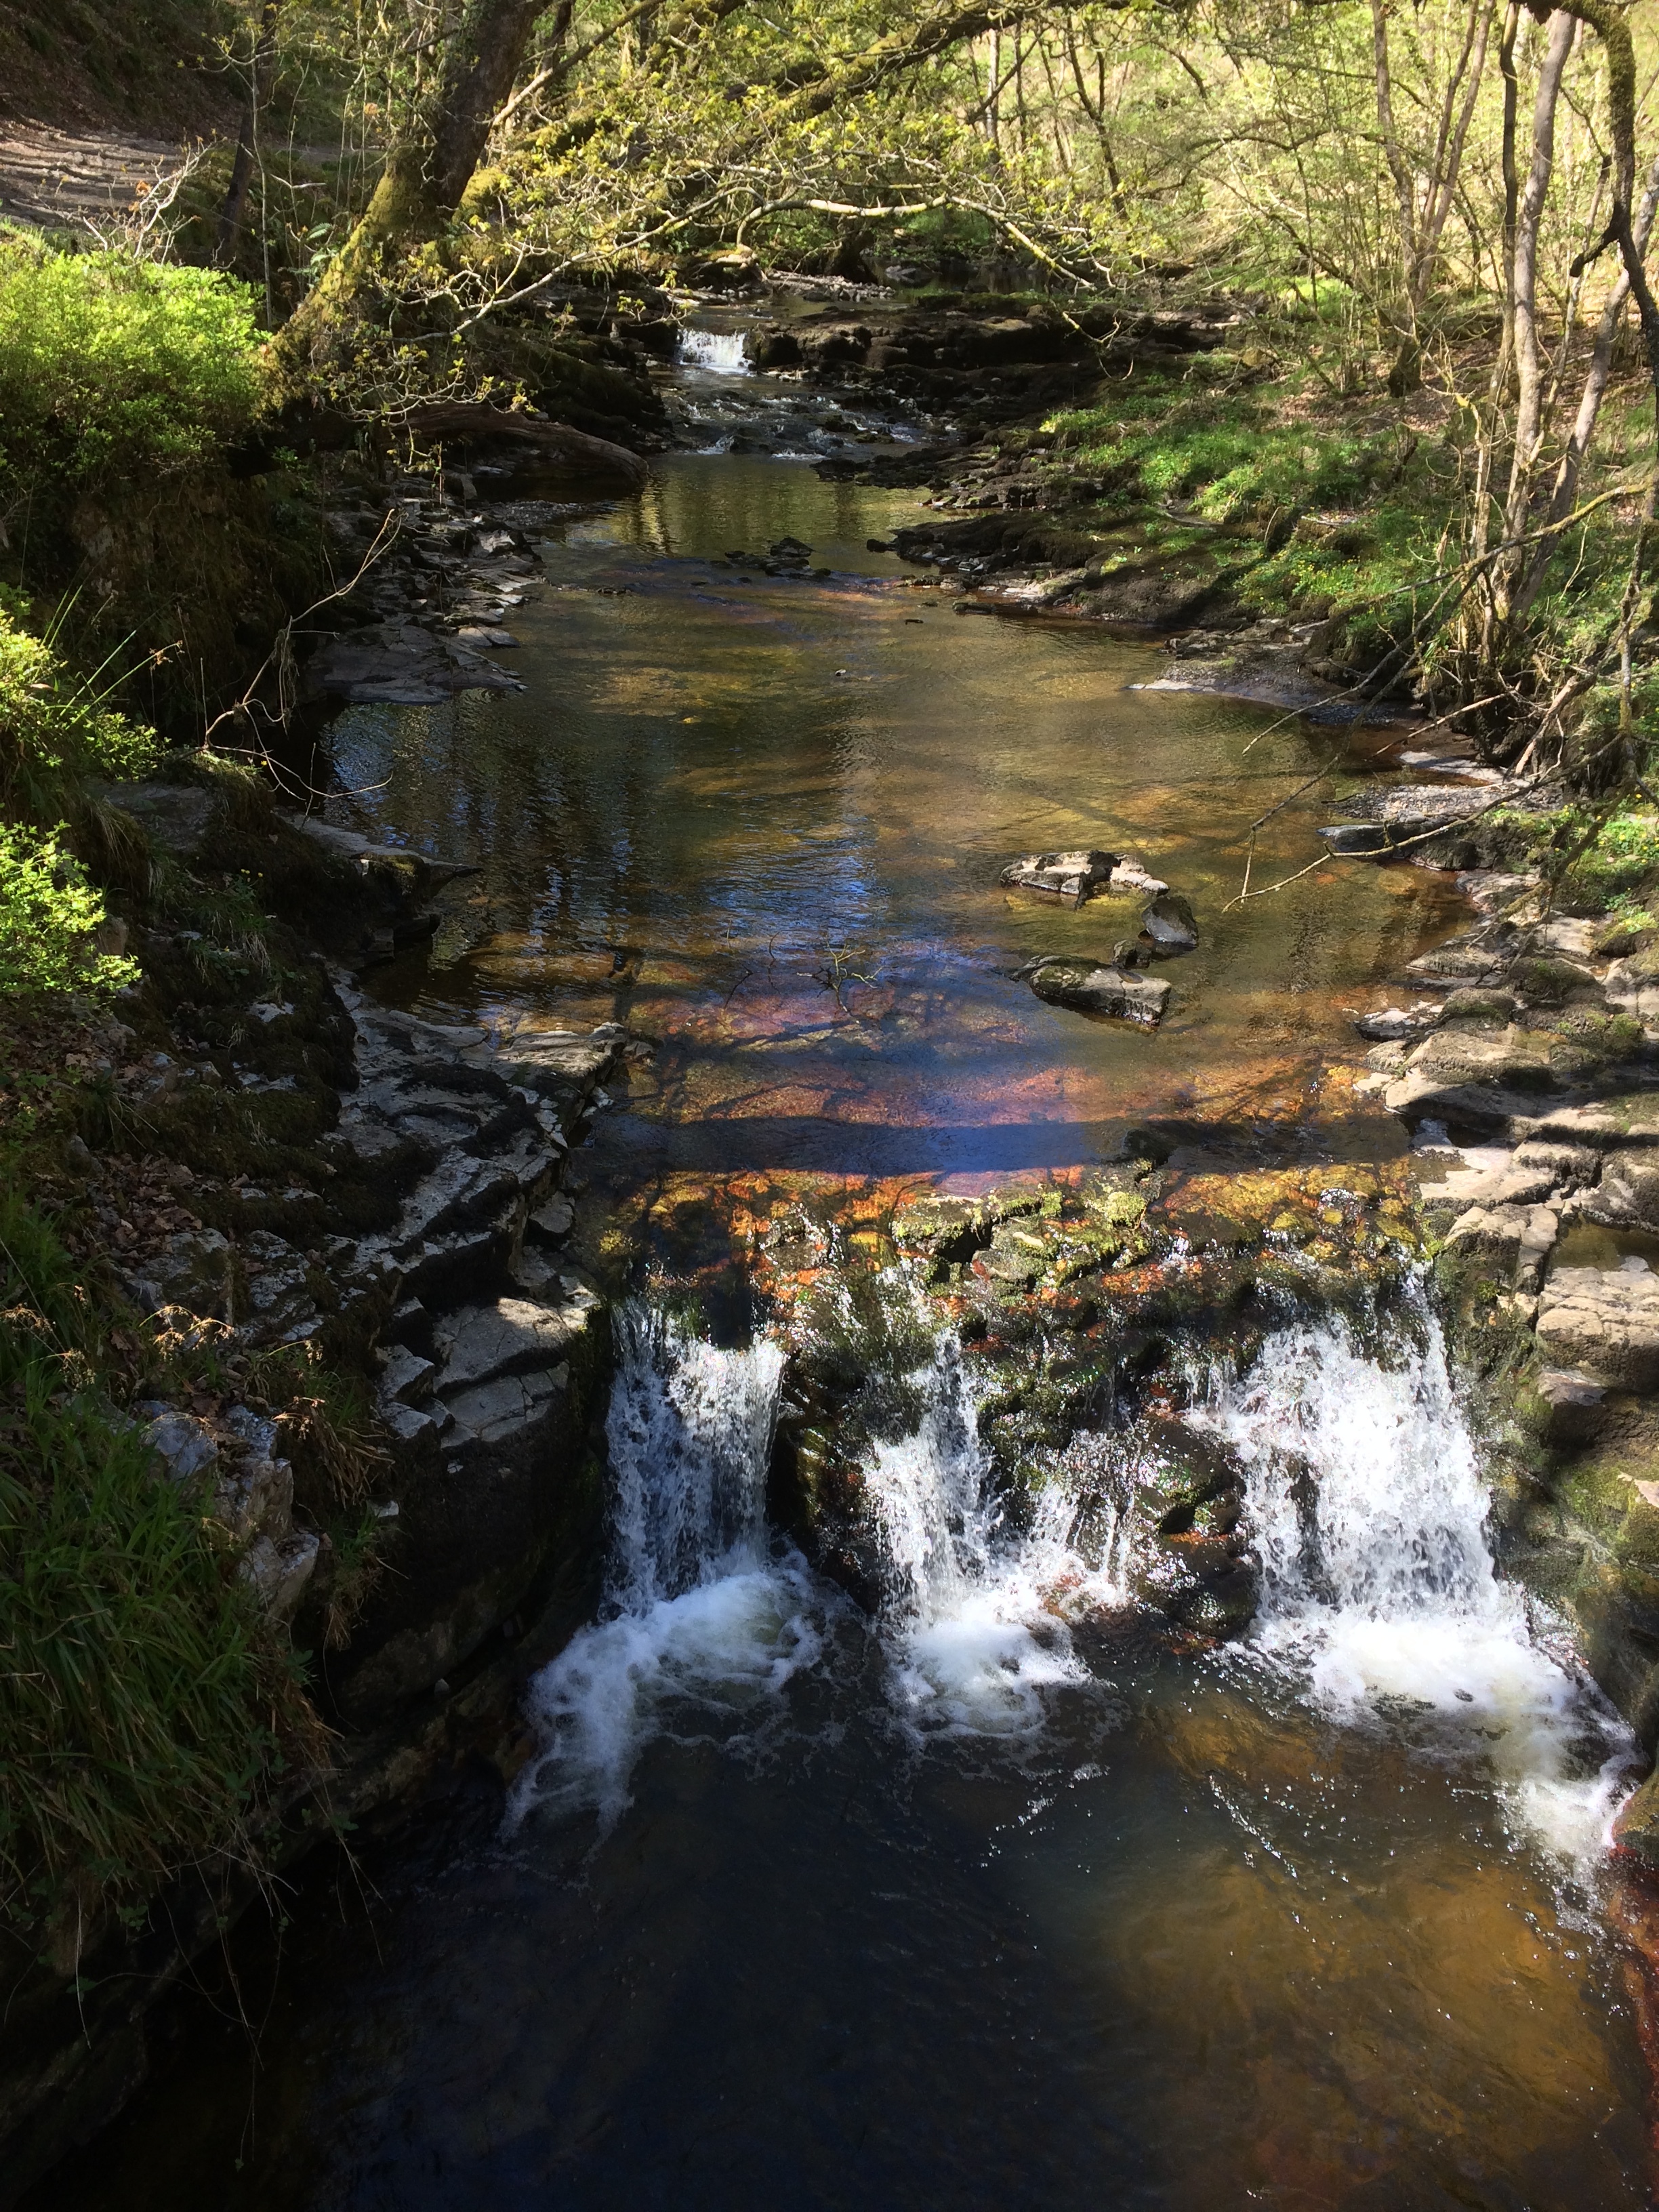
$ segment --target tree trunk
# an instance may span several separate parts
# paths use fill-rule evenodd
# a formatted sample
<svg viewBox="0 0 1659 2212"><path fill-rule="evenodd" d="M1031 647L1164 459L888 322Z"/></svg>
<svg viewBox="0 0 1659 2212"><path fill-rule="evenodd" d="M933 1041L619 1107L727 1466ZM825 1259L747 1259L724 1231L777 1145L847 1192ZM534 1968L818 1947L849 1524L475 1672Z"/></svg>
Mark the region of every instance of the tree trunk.
<svg viewBox="0 0 1659 2212"><path fill-rule="evenodd" d="M1373 57L1377 113L1385 155L1395 189L1400 237L1401 298L1398 349L1387 381L1391 395L1401 398L1421 384L1422 314L1431 291L1441 239L1455 199L1463 154L1485 65L1491 20L1489 0L1473 0L1458 61L1444 88L1433 154L1420 210L1418 204L1417 181L1400 142L1394 114L1386 0L1372 0Z"/></svg>
<svg viewBox="0 0 1659 2212"><path fill-rule="evenodd" d="M301 360L333 327L349 318L354 305L394 253L435 237L457 209L487 144L493 119L510 93L534 26L549 0L473 0L446 57L433 104L394 147L366 210L343 247L281 333L283 351L292 360Z"/></svg>
<svg viewBox="0 0 1659 2212"><path fill-rule="evenodd" d="M1595 30L1607 61L1609 120L1613 143L1613 197L1609 222L1599 244L1573 264L1575 276L1609 245L1618 245L1631 295L1636 301L1654 392L1656 434L1659 431L1659 310L1644 270L1644 248L1637 244L1632 223L1637 168L1635 136L1638 96L1636 64L1628 18L1613 0L1564 0L1568 13ZM1532 12L1537 15L1545 0L1526 0Z"/></svg>
<svg viewBox="0 0 1659 2212"><path fill-rule="evenodd" d="M1559 462L1545 521L1549 526L1561 524L1572 510L1583 463L1594 434L1611 372L1614 344L1631 296L1629 270L1622 270L1600 319L1574 424ZM1551 536L1530 552L1525 575L1515 596L1514 619L1522 619L1538 595L1558 540ZM1644 254L1659 208L1659 161L1655 161L1632 227L1632 239L1638 256Z"/></svg>
<svg viewBox="0 0 1659 2212"><path fill-rule="evenodd" d="M226 266L233 261L244 222L257 158L259 120L263 110L269 105L275 76L276 55L275 32L282 0L264 0L256 32L250 71L248 94L228 191L220 216L214 258L216 265Z"/></svg>
<svg viewBox="0 0 1659 2212"><path fill-rule="evenodd" d="M1412 277L1418 257L1414 179L1401 148L1393 109L1386 0L1371 0L1376 102L1384 153L1395 190L1401 270L1401 326L1397 334L1398 352L1389 378L1389 390L1398 398L1420 382L1420 354L1415 325Z"/></svg>
<svg viewBox="0 0 1659 2212"><path fill-rule="evenodd" d="M1540 225L1553 167L1554 127L1563 74L1577 33L1577 19L1563 9L1549 16L1549 42L1540 76L1534 105L1532 158L1517 216L1512 268L1517 397L1514 444L1504 515L1504 538L1515 538L1525 532L1529 512L1531 483L1542 430L1543 367L1537 316L1537 254ZM1500 626L1510 619L1510 595L1522 565L1518 554L1504 555L1494 575L1495 610Z"/></svg>

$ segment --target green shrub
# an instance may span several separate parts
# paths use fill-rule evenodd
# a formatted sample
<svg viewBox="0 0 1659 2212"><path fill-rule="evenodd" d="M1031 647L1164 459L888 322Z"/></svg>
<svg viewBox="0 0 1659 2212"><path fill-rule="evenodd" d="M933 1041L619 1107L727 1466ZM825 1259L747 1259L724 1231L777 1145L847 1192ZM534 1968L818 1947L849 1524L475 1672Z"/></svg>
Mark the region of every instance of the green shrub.
<svg viewBox="0 0 1659 2212"><path fill-rule="evenodd" d="M1563 890L1575 907L1591 911L1613 911L1622 907L1639 907L1659 881L1659 817L1649 811L1620 811L1602 823L1592 844L1575 861L1564 880Z"/></svg>
<svg viewBox="0 0 1659 2212"><path fill-rule="evenodd" d="M152 732L106 708L88 686L70 674L47 641L20 627L5 608L0 606L0 814L50 818L64 809L66 783L82 776L127 777L138 775L154 763L159 747Z"/></svg>
<svg viewBox="0 0 1659 2212"><path fill-rule="evenodd" d="M163 469L194 459L246 426L258 405L263 382L252 292L248 288L210 270L152 264L112 252L62 253L20 234L0 234L0 469L20 474L45 464L75 481L137 469Z"/></svg>
<svg viewBox="0 0 1659 2212"><path fill-rule="evenodd" d="M137 979L139 969L132 960L98 951L93 938L106 917L102 896L87 884L83 872L52 835L0 824L0 994L37 994L76 991L106 994Z"/></svg>

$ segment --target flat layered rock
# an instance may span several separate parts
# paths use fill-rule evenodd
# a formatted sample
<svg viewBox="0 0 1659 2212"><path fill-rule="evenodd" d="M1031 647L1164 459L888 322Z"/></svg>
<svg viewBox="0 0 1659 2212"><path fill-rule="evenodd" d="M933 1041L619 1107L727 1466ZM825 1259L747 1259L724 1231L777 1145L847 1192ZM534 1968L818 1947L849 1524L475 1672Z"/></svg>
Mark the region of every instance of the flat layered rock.
<svg viewBox="0 0 1659 2212"><path fill-rule="evenodd" d="M1378 1010L1354 1018L1353 1027L1361 1036L1376 1042L1401 1042L1418 1037L1438 1024L1442 1010L1437 1004L1428 1003L1408 1008L1391 1007Z"/></svg>
<svg viewBox="0 0 1659 2212"><path fill-rule="evenodd" d="M441 638L413 623L388 623L349 636L337 637L323 646L306 666L307 690L356 703L434 704L465 690L517 690L523 685L455 640Z"/></svg>
<svg viewBox="0 0 1659 2212"><path fill-rule="evenodd" d="M574 1087L586 1089L610 1072L627 1037L621 1024L605 1024L589 1032L519 1030L490 1054L491 1064L514 1083L545 1097Z"/></svg>
<svg viewBox="0 0 1659 2212"><path fill-rule="evenodd" d="M1659 1233L1659 1147L1627 1147L1607 1154L1596 1187L1582 1200L1582 1209L1586 1218L1603 1226L1638 1229Z"/></svg>
<svg viewBox="0 0 1659 2212"><path fill-rule="evenodd" d="M1447 1248L1491 1267L1508 1280L1531 1287L1558 1238L1559 1217L1558 1210L1544 1204L1507 1203L1499 1199L1490 1206L1474 1206L1458 1218L1447 1237Z"/></svg>
<svg viewBox="0 0 1659 2212"><path fill-rule="evenodd" d="M511 1458L539 1449L548 1439L567 1402L570 1378L568 1364L529 1373L499 1376L457 1393L444 1403L454 1423L446 1437L444 1449L465 1455L469 1446Z"/></svg>
<svg viewBox="0 0 1659 2212"><path fill-rule="evenodd" d="M1414 839L1423 838L1491 808L1502 792L1489 783L1473 786L1401 786L1351 799L1347 806L1355 819L1322 828L1319 832L1334 854L1355 857L1381 857Z"/></svg>
<svg viewBox="0 0 1659 2212"><path fill-rule="evenodd" d="M287 814L285 817L297 832L367 870L380 865L411 872L416 879L416 896L422 896L450 881L482 872L477 865L437 859L407 847L378 843L360 833L311 815ZM374 1009L364 1009L369 1018L374 1019Z"/></svg>
<svg viewBox="0 0 1659 2212"><path fill-rule="evenodd" d="M1558 1079L1534 1040L1525 1032L1509 1029L1497 1033L1438 1030L1412 1053L1403 1074L1388 1085L1382 1096L1389 1111L1411 1118L1427 1116L1485 1127L1536 1110L1540 1094L1554 1090Z"/></svg>
<svg viewBox="0 0 1659 2212"><path fill-rule="evenodd" d="M1406 980L1422 987L1451 988L1498 981L1507 969L1513 954L1511 945L1472 936L1452 940L1412 960L1402 971Z"/></svg>
<svg viewBox="0 0 1659 2212"><path fill-rule="evenodd" d="M1543 1285L1535 1328L1541 1350L1554 1366L1573 1369L1615 1388L1642 1393L1659 1390L1659 1279L1644 1260L1630 1256L1619 1268L1559 1267Z"/></svg>
<svg viewBox="0 0 1659 2212"><path fill-rule="evenodd" d="M461 1308L439 1322L434 1336L441 1364L435 1389L453 1405L453 1393L503 1375L525 1373L556 1364L586 1327L594 1304L591 1299L556 1304L519 1297L503 1297L489 1304Z"/></svg>
<svg viewBox="0 0 1659 2212"><path fill-rule="evenodd" d="M1659 1097L1639 1094L1631 1098L1613 1097L1592 1104L1563 1107L1545 1112L1529 1121L1522 1133L1528 1144L1545 1142L1603 1152L1659 1146Z"/></svg>
<svg viewBox="0 0 1659 2212"><path fill-rule="evenodd" d="M1049 1003L1150 1028L1158 1026L1166 1009L1172 987L1131 969L1062 957L1044 959L1020 972L1036 995Z"/></svg>
<svg viewBox="0 0 1659 2212"><path fill-rule="evenodd" d="M1535 1393L1545 1409L1547 1440L1557 1444L1580 1442L1593 1435L1600 1425L1607 1391L1607 1386L1577 1369L1545 1369L1536 1376Z"/></svg>
<svg viewBox="0 0 1659 2212"><path fill-rule="evenodd" d="M1074 850L1029 855L1003 868L999 880L1003 885L1029 890L1037 895L1079 905L1097 890L1109 887L1118 856L1099 850Z"/></svg>

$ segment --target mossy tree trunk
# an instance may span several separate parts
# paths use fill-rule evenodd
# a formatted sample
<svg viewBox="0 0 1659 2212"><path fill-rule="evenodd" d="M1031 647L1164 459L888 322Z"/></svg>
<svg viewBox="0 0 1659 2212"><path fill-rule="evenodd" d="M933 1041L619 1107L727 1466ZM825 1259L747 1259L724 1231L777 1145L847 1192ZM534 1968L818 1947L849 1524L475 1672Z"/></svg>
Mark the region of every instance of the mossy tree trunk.
<svg viewBox="0 0 1659 2212"><path fill-rule="evenodd" d="M446 58L434 94L392 149L368 207L344 246L280 334L278 349L291 366L299 368L352 319L358 303L383 270L403 251L437 237L455 212L485 149L495 118L509 95L534 27L550 0L472 0Z"/></svg>

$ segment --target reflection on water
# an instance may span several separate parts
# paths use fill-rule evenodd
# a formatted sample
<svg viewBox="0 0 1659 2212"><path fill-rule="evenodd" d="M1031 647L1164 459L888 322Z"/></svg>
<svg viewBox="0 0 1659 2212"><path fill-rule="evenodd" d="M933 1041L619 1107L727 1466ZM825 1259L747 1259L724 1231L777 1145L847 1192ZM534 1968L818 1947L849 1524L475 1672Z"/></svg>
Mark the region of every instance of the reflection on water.
<svg viewBox="0 0 1659 2212"><path fill-rule="evenodd" d="M544 560L556 589L520 612L521 695L470 694L439 708L354 708L336 727L337 755L366 821L483 868L439 939L434 964L411 959L380 988L447 1012L535 1008L550 1020L623 1017L665 1041L653 1097L637 1096L631 1166L976 1175L1086 1162L1127 1119L1157 1109L1218 1139L1322 1152L1389 1141L1380 1127L1322 1113L1320 1073L1332 1049L1352 1046L1342 1009L1408 959L1450 911L1431 877L1339 863L1242 908L1227 905L1241 886L1245 828L1340 742L1290 726L1261 737L1263 710L1122 688L1161 665L1150 648L1078 627L958 618L938 592L908 588L864 543L915 511L914 496L830 484L787 462L679 456L641 500L611 516L558 525ZM1011 971L1047 949L1108 956L1138 911L1123 898L1067 913L1000 890L998 870L1020 851L1083 843L1134 851L1194 899L1203 945L1170 969L1178 999L1159 1034L1133 1033L1042 1005ZM1256 863L1256 883L1307 865L1328 799L1316 791L1275 818ZM807 542L830 577L770 578L720 559L788 534Z"/></svg>
<svg viewBox="0 0 1659 2212"><path fill-rule="evenodd" d="M888 1719L881 1650L844 1607L827 1614L817 1663L769 1685L764 1646L787 1611L753 1571L699 1594L647 1687L658 1733L627 1777L632 1802L595 1850L593 1821L558 1793L502 1846L484 1828L439 1830L303 1904L270 2010L268 1972L245 1960L236 1998L258 2024L258 2063L226 1991L177 2073L68 2185L76 2211L523 2212L634 2205L958 2208L1417 2208L1636 2209L1645 2204L1640 2073L1613 1961L1506 1833L1476 1775L1341 1728L1250 1681L1168 1662L1048 1691L1046 1728L1018 1744L937 1737L919 1757Z"/></svg>
<svg viewBox="0 0 1659 2212"><path fill-rule="evenodd" d="M1255 1652L1179 1661L1123 1631L1119 1525L1085 1559L1059 1483L1017 1544L997 1527L953 1345L914 1376L920 1425L867 1468L889 1566L889 1604L870 1622L767 1534L761 1506L781 1364L772 1346L716 1347L637 1309L623 1320L611 1438L616 1503L607 1607L535 1685L539 1744L503 1834L497 1793L344 1869L313 1863L290 1929L210 1984L173 2068L49 2197L97 2212L531 2212L557 2207L989 2208L1566 2212L1647 2203L1638 2045L1586 1880L1534 1839L1568 1804L1582 1828L1613 1736L1541 1655L1491 1573L1472 1451L1435 1354L1407 1375L1331 1332L1284 1331L1243 1382L1219 1382L1206 1417L1244 1455L1270 1601ZM1426 878L1340 865L1237 909L1242 830L1321 756L1308 736L1216 702L1124 693L1148 651L1082 630L957 619L864 548L911 507L775 463L677 459L636 507L567 527L545 556L556 592L521 616L523 694L345 716L339 758L365 820L480 866L426 963L381 971L386 994L442 1012L626 1018L664 1041L656 1066L583 1157L611 1179L999 1173L1086 1161L1129 1119L1158 1113L1201 1155L1285 1157L1393 1141L1317 1087L1342 1012L1448 920ZM1193 897L1203 935L1160 1034L1127 1034L1042 1006L1009 973L1037 950L1108 950L1131 908L1036 909L994 888L1013 853L1084 842L1133 850ZM789 532L834 574L793 582L718 561ZM1306 866L1318 811L1277 817L1260 872Z"/></svg>

